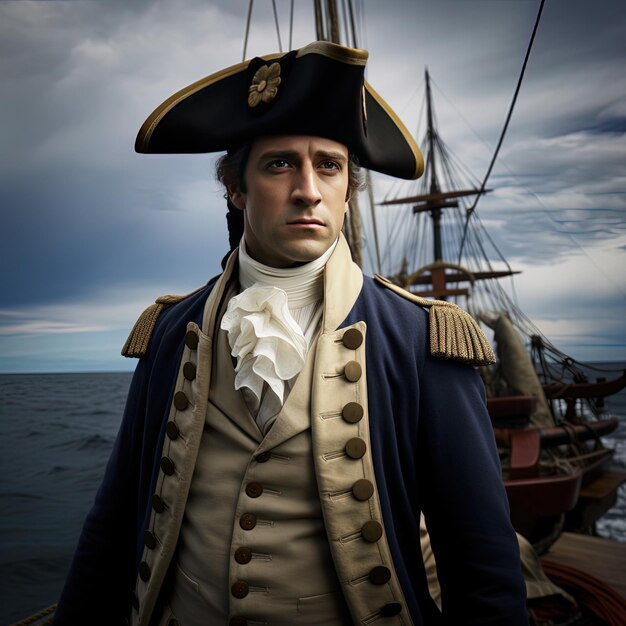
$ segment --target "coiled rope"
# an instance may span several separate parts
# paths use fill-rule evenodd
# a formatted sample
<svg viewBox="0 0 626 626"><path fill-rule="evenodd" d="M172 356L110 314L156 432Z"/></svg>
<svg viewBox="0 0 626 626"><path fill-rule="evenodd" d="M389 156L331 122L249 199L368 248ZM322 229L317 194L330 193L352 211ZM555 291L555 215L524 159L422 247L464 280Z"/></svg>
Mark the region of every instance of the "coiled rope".
<svg viewBox="0 0 626 626"><path fill-rule="evenodd" d="M32 615L10 625L8 626L47 626L52 624L52 617L57 606L58 605L54 604ZM44 621L39 621L47 617L49 618Z"/></svg>

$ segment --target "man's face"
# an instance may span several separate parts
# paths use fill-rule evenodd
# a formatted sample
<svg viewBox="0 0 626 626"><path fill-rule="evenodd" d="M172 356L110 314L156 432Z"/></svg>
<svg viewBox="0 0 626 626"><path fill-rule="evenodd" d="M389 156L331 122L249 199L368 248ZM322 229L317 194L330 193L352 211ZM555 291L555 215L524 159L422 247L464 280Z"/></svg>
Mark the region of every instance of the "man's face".
<svg viewBox="0 0 626 626"><path fill-rule="evenodd" d="M234 190L230 198L237 208L244 210L245 242L249 254L260 263L275 267L287 267L312 261L326 252L339 234L348 205L346 199L348 184L348 151L344 145L332 140L318 137L285 135L259 138L252 144L244 175L247 191Z"/></svg>

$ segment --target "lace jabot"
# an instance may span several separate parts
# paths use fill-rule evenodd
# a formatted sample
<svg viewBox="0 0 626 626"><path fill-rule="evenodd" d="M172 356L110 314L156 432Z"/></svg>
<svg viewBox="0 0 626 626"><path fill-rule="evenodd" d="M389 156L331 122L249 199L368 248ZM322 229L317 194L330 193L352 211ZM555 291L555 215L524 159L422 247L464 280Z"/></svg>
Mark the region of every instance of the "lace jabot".
<svg viewBox="0 0 626 626"><path fill-rule="evenodd" d="M230 300L221 322L221 328L227 332L232 356L236 358L235 389L241 389L263 432L267 430L282 407L294 380L304 365L309 345L321 318L322 310L324 266L336 247L336 242L319 259L295 268L273 268L257 262L248 255L242 238L239 250L239 280L242 291Z"/></svg>

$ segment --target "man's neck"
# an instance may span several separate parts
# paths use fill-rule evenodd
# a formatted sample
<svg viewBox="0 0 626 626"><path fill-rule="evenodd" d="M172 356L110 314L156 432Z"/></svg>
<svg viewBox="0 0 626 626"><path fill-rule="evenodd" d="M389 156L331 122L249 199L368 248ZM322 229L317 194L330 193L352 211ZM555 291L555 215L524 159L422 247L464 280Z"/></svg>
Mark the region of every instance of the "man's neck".
<svg viewBox="0 0 626 626"><path fill-rule="evenodd" d="M285 268L276 268L262 264L250 257L246 249L243 237L239 247L239 280L241 288L245 289L257 283L262 285L273 286L283 289L288 295L290 308L297 308L319 300L323 299L323 282L324 268L338 242L333 243L327 251L316 260L295 267Z"/></svg>

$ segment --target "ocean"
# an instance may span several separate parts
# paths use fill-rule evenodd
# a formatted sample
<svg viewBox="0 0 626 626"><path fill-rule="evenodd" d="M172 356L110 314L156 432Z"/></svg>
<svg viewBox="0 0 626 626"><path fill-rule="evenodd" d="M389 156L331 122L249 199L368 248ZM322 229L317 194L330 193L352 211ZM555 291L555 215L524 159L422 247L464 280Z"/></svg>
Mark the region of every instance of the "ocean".
<svg viewBox="0 0 626 626"><path fill-rule="evenodd" d="M6 625L23 618L57 601L84 518L92 502L117 432L132 373L84 373L80 374L0 374L0 431L4 445L1 455L2 474L7 480L0 488L1 515L0 520L0 625ZM610 414L621 417L620 428L605 442L616 448L616 463L626 468L626 390L606 400ZM626 489L622 486L617 505L601 521L598 530L601 535L620 541L626 541ZM616 369L625 365L610 363L609 368Z"/></svg>

